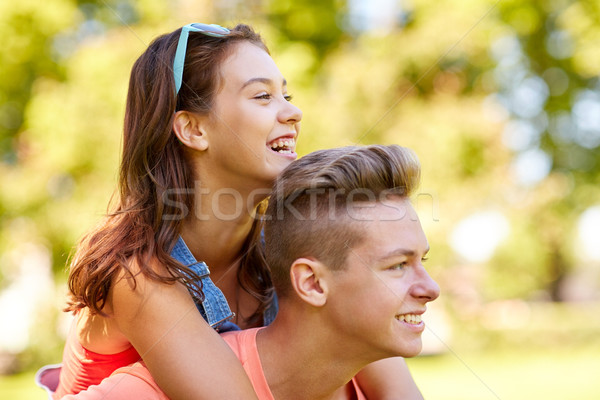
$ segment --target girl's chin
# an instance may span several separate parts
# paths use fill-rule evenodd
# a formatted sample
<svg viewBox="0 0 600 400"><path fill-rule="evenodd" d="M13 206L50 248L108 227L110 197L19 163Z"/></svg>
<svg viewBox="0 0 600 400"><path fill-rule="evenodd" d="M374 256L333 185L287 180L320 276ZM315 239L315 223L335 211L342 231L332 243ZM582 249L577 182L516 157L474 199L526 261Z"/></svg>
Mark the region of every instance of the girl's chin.
<svg viewBox="0 0 600 400"><path fill-rule="evenodd" d="M275 151L269 148L269 152L276 157L293 161L298 158L298 156L296 152L292 150L287 150Z"/></svg>
<svg viewBox="0 0 600 400"><path fill-rule="evenodd" d="M275 159L270 161L270 168L275 174L273 177L273 182L283 171L283 170L287 168L292 162L296 160L297 156L296 153L293 153L293 156L287 155L288 156L277 155Z"/></svg>

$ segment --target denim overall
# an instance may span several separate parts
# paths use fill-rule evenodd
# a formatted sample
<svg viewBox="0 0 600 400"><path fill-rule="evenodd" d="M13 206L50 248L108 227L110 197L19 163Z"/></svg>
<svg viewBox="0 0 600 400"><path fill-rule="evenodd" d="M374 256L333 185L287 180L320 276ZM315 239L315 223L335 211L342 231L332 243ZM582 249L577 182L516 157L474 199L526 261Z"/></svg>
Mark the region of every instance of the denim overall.
<svg viewBox="0 0 600 400"><path fill-rule="evenodd" d="M235 330L241 330L238 326L229 320L235 316L230 309L226 299L222 292L212 281L209 276L210 272L209 268L204 262L196 260L180 236L171 252L171 256L184 265L188 266L192 270L201 278L202 288L204 295L204 300L196 303L198 310L211 327L221 333L226 331ZM274 301L264 314L264 326L270 324L274 319L278 310L278 303L275 295Z"/></svg>

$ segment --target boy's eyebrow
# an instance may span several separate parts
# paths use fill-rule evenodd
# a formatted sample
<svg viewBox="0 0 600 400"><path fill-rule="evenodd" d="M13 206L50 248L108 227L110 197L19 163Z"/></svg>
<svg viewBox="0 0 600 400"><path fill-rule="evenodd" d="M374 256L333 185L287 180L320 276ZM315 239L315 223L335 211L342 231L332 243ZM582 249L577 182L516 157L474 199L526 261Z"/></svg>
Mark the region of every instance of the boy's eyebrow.
<svg viewBox="0 0 600 400"><path fill-rule="evenodd" d="M260 77L256 77L250 79L243 84L241 89L243 89L248 86L254 83L263 83L267 85L272 85L273 81L271 79L267 78ZM286 79L283 79L282 84L283 88L287 86L287 82Z"/></svg>
<svg viewBox="0 0 600 400"><path fill-rule="evenodd" d="M385 261L385 260L400 256L413 257L416 255L416 252L409 249L399 248L391 251L379 258L379 261ZM429 252L430 248L428 245L427 247L423 253L423 255L425 255Z"/></svg>

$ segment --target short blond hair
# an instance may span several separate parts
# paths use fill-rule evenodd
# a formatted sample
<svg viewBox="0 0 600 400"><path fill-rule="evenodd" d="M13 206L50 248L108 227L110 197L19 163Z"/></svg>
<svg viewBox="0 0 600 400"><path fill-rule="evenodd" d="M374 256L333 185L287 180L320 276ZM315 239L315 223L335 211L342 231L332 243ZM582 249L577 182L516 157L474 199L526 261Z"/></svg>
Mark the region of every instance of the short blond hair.
<svg viewBox="0 0 600 400"><path fill-rule="evenodd" d="M420 163L412 150L396 145L372 145L363 147L353 146L316 151L297 160L285 169L275 182L265 216L266 259L271 271L274 286L279 297L286 296L290 289L289 268L294 261L302 257L313 257L335 270L343 268L348 251L362 240L358 223L349 216L350 208L358 203L381 201L390 196L409 197L419 184L420 176Z"/></svg>

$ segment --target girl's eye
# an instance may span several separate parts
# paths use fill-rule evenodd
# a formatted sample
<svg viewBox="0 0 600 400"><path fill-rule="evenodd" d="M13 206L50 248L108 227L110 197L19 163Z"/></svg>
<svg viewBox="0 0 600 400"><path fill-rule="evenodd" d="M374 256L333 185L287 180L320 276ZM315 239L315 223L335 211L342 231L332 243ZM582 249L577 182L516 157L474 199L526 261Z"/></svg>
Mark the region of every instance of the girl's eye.
<svg viewBox="0 0 600 400"><path fill-rule="evenodd" d="M285 96L284 94L284 99L289 102L291 102L291 101L293 97L292 95L286 94Z"/></svg>
<svg viewBox="0 0 600 400"><path fill-rule="evenodd" d="M427 257L422 257L421 262L425 262L430 258Z"/></svg>
<svg viewBox="0 0 600 400"><path fill-rule="evenodd" d="M268 93L264 93L255 97L255 99L266 100L267 100L271 99L271 95Z"/></svg>

